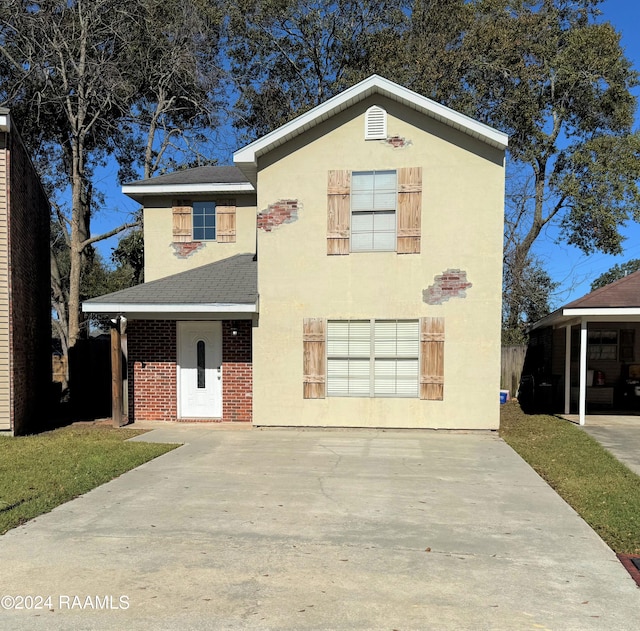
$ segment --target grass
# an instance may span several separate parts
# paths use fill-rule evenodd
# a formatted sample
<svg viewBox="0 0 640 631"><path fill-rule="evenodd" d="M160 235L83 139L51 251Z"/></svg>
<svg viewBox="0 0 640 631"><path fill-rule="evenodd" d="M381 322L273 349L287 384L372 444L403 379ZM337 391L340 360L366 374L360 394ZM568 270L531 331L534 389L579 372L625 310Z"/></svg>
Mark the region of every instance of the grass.
<svg viewBox="0 0 640 631"><path fill-rule="evenodd" d="M640 477L617 460L588 434L569 422L550 415L526 415L515 401L501 406L500 436L520 455L567 501L616 553L640 554Z"/></svg>
<svg viewBox="0 0 640 631"><path fill-rule="evenodd" d="M12 438L0 438L0 534L56 507L110 480L135 467L175 448L177 445L124 441L145 432L131 429L117 429L105 424L77 424L36 435Z"/></svg>

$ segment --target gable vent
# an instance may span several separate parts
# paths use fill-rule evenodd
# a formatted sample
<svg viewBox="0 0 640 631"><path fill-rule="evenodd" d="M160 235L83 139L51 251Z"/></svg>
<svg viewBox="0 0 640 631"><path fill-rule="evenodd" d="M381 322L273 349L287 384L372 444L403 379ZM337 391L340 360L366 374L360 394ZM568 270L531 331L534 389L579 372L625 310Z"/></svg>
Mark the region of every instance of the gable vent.
<svg viewBox="0 0 640 631"><path fill-rule="evenodd" d="M365 140L381 139L385 139L387 135L387 114L385 110L378 106L372 106L366 111L365 118Z"/></svg>

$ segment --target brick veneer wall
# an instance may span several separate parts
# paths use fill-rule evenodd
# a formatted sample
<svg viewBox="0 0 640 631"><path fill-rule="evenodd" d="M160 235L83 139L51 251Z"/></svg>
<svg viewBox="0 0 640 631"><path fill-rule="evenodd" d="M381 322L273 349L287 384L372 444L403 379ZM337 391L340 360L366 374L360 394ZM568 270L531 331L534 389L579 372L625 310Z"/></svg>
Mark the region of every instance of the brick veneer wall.
<svg viewBox="0 0 640 631"><path fill-rule="evenodd" d="M142 420L177 420L177 323L171 320L133 320L127 325L129 406L129 421Z"/></svg>
<svg viewBox="0 0 640 631"><path fill-rule="evenodd" d="M223 371L223 421L252 422L252 321L243 320L233 322L227 321L223 322ZM237 336L231 335L235 328Z"/></svg>
<svg viewBox="0 0 640 631"><path fill-rule="evenodd" d="M134 320L129 322L127 331L128 349L129 406L129 420L177 420L177 322L168 320ZM250 422L252 418L252 330L250 321L225 322L223 324L222 358L223 392L223 421L239 421ZM231 335L235 328L237 335Z"/></svg>
<svg viewBox="0 0 640 631"><path fill-rule="evenodd" d="M43 427L51 390L51 325L50 302L50 259L49 252L50 230L50 205L26 150L14 126L9 134L7 163L8 177L8 224L10 267L9 290L9 314L11 358L11 421L13 434L23 434Z"/></svg>

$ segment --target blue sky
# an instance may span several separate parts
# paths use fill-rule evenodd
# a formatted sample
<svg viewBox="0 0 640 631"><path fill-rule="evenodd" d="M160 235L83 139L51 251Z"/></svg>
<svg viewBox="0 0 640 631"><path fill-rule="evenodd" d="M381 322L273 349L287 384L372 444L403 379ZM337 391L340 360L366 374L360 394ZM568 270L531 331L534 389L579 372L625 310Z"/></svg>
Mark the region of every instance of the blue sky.
<svg viewBox="0 0 640 631"><path fill-rule="evenodd" d="M560 285L553 299L552 307L556 308L588 292L592 281L615 264L624 262L633 258L640 258L640 224L631 224L623 230L626 239L623 245L624 253L617 257L597 253L587 256L582 253L576 248L557 242L551 230L541 235L535 247L535 252L540 258L553 280ZM622 36L622 43L626 54L636 68L640 71L640 38L637 33L640 28L640 0L605 0L600 7L603 14L602 19L612 22ZM107 197L105 207L110 210L98 214L92 221L93 233L103 232L127 220L130 214L137 209L138 204L122 194L115 185L117 168L112 165L98 171L96 185L106 191ZM117 244L117 239L113 238L98 245L106 259L110 256L111 251ZM636 114L636 128L640 129L640 115ZM640 102L640 87L633 90Z"/></svg>

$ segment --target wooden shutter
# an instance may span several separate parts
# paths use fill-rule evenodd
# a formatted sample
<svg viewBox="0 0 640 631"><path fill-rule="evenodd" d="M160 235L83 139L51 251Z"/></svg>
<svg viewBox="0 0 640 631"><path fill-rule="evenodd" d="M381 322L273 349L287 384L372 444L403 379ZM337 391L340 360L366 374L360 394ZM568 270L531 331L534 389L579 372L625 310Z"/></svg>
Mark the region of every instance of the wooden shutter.
<svg viewBox="0 0 640 631"><path fill-rule="evenodd" d="M326 324L324 318L305 318L303 324L303 398L308 399L325 399L326 371L325 367L326 343Z"/></svg>
<svg viewBox="0 0 640 631"><path fill-rule="evenodd" d="M216 241L223 243L232 243L236 242L236 205L235 200L222 200L216 204Z"/></svg>
<svg viewBox="0 0 640 631"><path fill-rule="evenodd" d="M350 200L351 172L347 170L330 170L328 176L328 217L327 240L327 255L344 255L349 254L350 210Z"/></svg>
<svg viewBox="0 0 640 631"><path fill-rule="evenodd" d="M190 201L176 200L173 204L173 242L192 242L192 209Z"/></svg>
<svg viewBox="0 0 640 631"><path fill-rule="evenodd" d="M422 167L411 167L398 169L398 211L397 254L420 253L422 194Z"/></svg>
<svg viewBox="0 0 640 631"><path fill-rule="evenodd" d="M444 382L444 340L445 336L444 325L444 317L423 317L421 321L420 346L420 398L426 400L443 400Z"/></svg>

